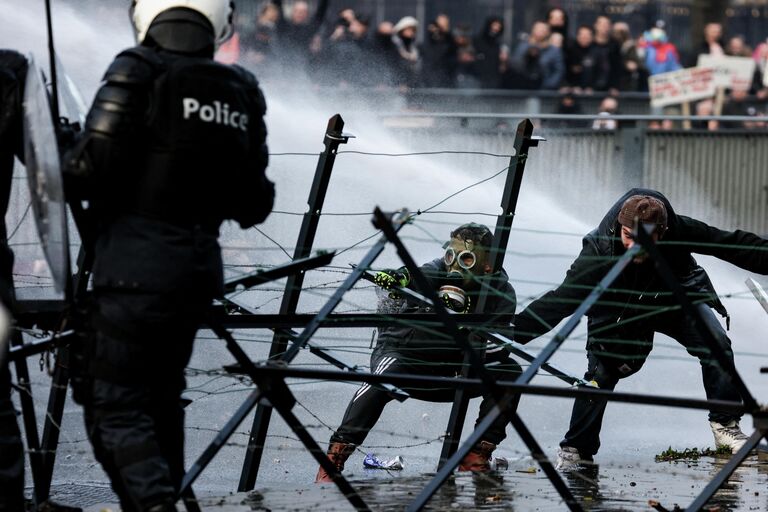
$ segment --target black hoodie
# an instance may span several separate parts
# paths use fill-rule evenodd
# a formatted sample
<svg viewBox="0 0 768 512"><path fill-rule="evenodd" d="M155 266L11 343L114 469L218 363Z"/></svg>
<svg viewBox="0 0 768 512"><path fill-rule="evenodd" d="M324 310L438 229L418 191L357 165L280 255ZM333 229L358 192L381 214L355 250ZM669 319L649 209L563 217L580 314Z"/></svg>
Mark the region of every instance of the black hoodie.
<svg viewBox="0 0 768 512"><path fill-rule="evenodd" d="M482 32L475 38L474 43L476 61L475 62L475 71L478 79L482 87L487 88L495 88L500 87L500 74L499 70L500 62L501 38L504 30L503 19L499 17L492 16L487 18ZM502 29L496 34L490 34L490 25L497 21L501 23Z"/></svg>
<svg viewBox="0 0 768 512"><path fill-rule="evenodd" d="M457 343L444 328L426 324L437 320L434 315L425 314L425 324L422 329L409 325L397 325L379 328L377 345L375 353L398 352L414 359L433 361L443 363L462 363L465 354ZM489 315L485 328L496 332L508 329L516 307L516 296L505 272L501 271L481 278L490 288L483 313ZM448 284L445 265L441 257L419 267L436 291L444 284ZM479 290L465 290L470 300L469 313L475 313ZM429 313L426 309L409 305L403 301L400 312L406 313ZM417 291L412 282L410 287Z"/></svg>
<svg viewBox="0 0 768 512"><path fill-rule="evenodd" d="M582 251L570 267L562 284L532 303L515 317L515 341L525 343L548 332L562 320L572 314L625 251L621 241L618 214L625 200L634 195L648 195L661 200L667 209L668 229L659 243L659 249L690 298L695 301L703 300L723 316L727 314L706 272L697 263L691 253L711 255L752 272L768 275L768 241L754 234L740 230L724 231L689 217L676 214L665 196L656 190L634 188L623 195L610 209L597 228L584 237ZM589 330L677 303L655 272L652 262L648 260L640 264L630 264L588 312Z"/></svg>

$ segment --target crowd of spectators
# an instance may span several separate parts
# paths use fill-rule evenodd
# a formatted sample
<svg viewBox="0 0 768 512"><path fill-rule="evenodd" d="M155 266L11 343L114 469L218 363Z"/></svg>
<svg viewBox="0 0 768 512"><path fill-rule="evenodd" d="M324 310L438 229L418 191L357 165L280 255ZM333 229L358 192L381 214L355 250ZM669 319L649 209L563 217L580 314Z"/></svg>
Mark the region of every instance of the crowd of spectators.
<svg viewBox="0 0 768 512"><path fill-rule="evenodd" d="M768 52L768 43L763 42L753 51L740 35L724 40L720 23L706 24L701 45L683 64L677 47L668 39L663 23L659 22L635 38L626 22L615 22L602 14L590 25L570 26L567 12L560 8L550 9L545 18L532 24L529 33L521 34L512 48L503 43L505 25L502 17L492 16L476 31L466 24L456 24L444 13L428 23L422 38L419 33L423 24L410 15L394 22L384 21L374 26L370 17L349 7L329 16L327 0L318 0L313 13L305 0L296 0L287 14L281 0L262 2L257 19L240 19L237 35L219 53L219 59L239 63L255 69L261 76L285 76L302 69L316 84L337 86L415 88L472 88L559 91L570 98L584 94L615 96L620 92L647 92L648 76L695 65L699 54L746 56L754 58L757 64L752 88L747 93L763 98L768 96L763 80ZM722 112L744 111L742 93L732 93ZM696 107L697 111L706 111L706 103ZM561 107L568 109L569 100L563 100Z"/></svg>

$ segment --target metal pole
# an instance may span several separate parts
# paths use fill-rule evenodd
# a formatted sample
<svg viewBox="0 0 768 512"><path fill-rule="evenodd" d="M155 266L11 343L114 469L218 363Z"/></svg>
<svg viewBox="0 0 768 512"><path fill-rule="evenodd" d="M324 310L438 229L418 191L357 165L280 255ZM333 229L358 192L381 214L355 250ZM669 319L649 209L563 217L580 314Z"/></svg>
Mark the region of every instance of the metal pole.
<svg viewBox="0 0 768 512"><path fill-rule="evenodd" d="M535 376L539 369L555 352L580 322L581 318L618 276L640 250L639 245L630 248L611 269L574 313L566 324L550 342L516 381L520 383L528 383ZM497 401L497 405L481 422L469 437L446 462L426 488L408 510L420 510L473 446L480 441L492 424L501 416L502 412L511 402L511 398L507 394L502 401ZM558 482L560 476L555 472L553 476L548 475L557 490L568 504L574 501L564 482ZM572 511L579 509L571 507Z"/></svg>
<svg viewBox="0 0 768 512"><path fill-rule="evenodd" d="M544 386L502 380L495 383L500 390L531 395L566 398L582 398L634 404L673 407L698 410L708 410L714 407L733 414L743 414L747 411L741 402L706 399L680 398L661 395L649 395L612 391L591 387L576 387ZM257 366L260 373L265 375L278 374L284 378L292 378L341 382L391 383L398 386L427 388L432 387L464 387L476 391L483 390L483 383L479 378L466 379L458 377L436 377L408 374L382 374L341 372L334 370L323 370L309 369L287 366L279 366L268 363ZM229 367L227 369L239 374L243 373L240 367L235 368Z"/></svg>
<svg viewBox="0 0 768 512"><path fill-rule="evenodd" d="M697 512L701 510L713 496L728 480L733 473L744 461L757 446L766 435L766 432L756 430L750 437L743 446L714 477L701 493L691 504L686 510L688 512Z"/></svg>
<svg viewBox="0 0 768 512"><path fill-rule="evenodd" d="M57 71L55 61L55 49L52 24L52 14L50 0L45 0L46 17L46 21L48 42L49 60L51 83L51 109L55 126L58 126L60 115L59 109L58 90Z"/></svg>
<svg viewBox="0 0 768 512"><path fill-rule="evenodd" d="M67 349L63 348L58 350L47 408L41 446L43 464L40 479L40 490L36 489L36 494L39 493L44 502L50 496L50 486L52 481L61 425L69 381L68 362L63 360L68 354Z"/></svg>
<svg viewBox="0 0 768 512"><path fill-rule="evenodd" d="M423 45L426 35L426 28L429 22L426 18L427 11L426 10L426 0L416 0L416 11L415 16L419 23L419 27L417 33L417 42L419 45Z"/></svg>
<svg viewBox="0 0 768 512"><path fill-rule="evenodd" d="M545 347L536 358L516 381L524 384L530 382L537 373L539 368L551 358L554 353L579 324L582 317L611 285L624 269L641 250L640 244L635 244L616 262L603 279L599 282L586 299L582 302L563 327Z"/></svg>
<svg viewBox="0 0 768 512"><path fill-rule="evenodd" d="M293 341L291 346L283 355L280 360L287 363L291 362L321 326L323 322L341 302L345 293L349 291L361 279L363 274L384 250L388 238L386 230L384 234L365 256L326 303L307 325L300 335ZM390 220L386 219L386 225L392 233L397 233L405 224L408 219L408 212L400 212L395 218L392 225Z"/></svg>
<svg viewBox="0 0 768 512"><path fill-rule="evenodd" d="M462 459L483 437L497 419L505 413L512 422L511 415L517 414L507 410L515 397L514 393L507 393L501 399L497 399L496 405L482 420L478 426L462 445L458 448L456 452L437 473L417 497L407 508L407 512L414 512L422 510L434 494L447 479ZM578 511L582 510L558 473L556 471L546 474L571 511ZM539 448L537 459L540 464L547 464L551 465L546 457ZM525 434L518 431L525 442ZM517 430L517 425L513 424Z"/></svg>
<svg viewBox="0 0 768 512"><path fill-rule="evenodd" d="M477 334L498 345L504 347L507 351L520 357L526 361L531 362L535 360L536 356L515 343L510 339L498 333L490 332L478 332ZM408 288L396 287L394 291L412 305L428 308L432 309L432 303L421 295ZM588 382L580 378L572 376L560 369L548 363L543 363L541 368L570 385L590 385ZM475 314L459 314L448 310L449 314L454 314L455 322L465 325L472 326L477 324L477 322L465 322L470 317L475 316ZM373 273L367 272L363 274L363 279L375 284ZM402 315L387 315L387 319L401 319ZM482 322L485 323L485 316L481 315ZM413 323L406 320L402 320L406 323Z"/></svg>
<svg viewBox="0 0 768 512"><path fill-rule="evenodd" d="M387 240L383 236L368 252L361 263L337 290L321 311L309 320L303 332L299 335L294 337L293 333L287 332L282 328L279 333L283 339L288 340L294 338L291 350L284 353L280 358L280 362L290 362L302 347L308 344L310 338L323 323L325 319L339 303L344 294L353 287L367 267L383 250ZM253 391L198 459L190 468L183 480L181 492L185 492L190 489L192 484L226 443L238 426L263 397L263 393ZM233 338L226 330L223 324L217 318L213 317L206 322L209 326L218 336L226 341L229 349L239 362L241 371L254 365L246 358L242 359L241 355L242 351ZM403 392L385 384L382 385L399 400L404 399ZM407 219L407 213L402 213L398 218L397 229L399 230ZM230 318L236 318L242 315L238 315ZM264 445L260 445L262 452Z"/></svg>
<svg viewBox="0 0 768 512"><path fill-rule="evenodd" d="M570 510L577 511L583 510L555 468L551 463L538 443L527 427L516 413L511 414L511 422L523 441L529 449L533 457L539 464L542 469L561 496Z"/></svg>
<svg viewBox="0 0 768 512"><path fill-rule="evenodd" d="M258 386L261 390L262 396L266 396L278 411L288 425L321 466L327 471L341 492L355 509L363 511L371 511L368 506L325 454L300 421L293 413L292 409L296 403L296 399L290 391L282 378L272 378L261 376L258 369L228 331L218 326L214 326L213 329L217 336L225 340L228 349L236 359L238 363Z"/></svg>
<svg viewBox="0 0 768 512"><path fill-rule="evenodd" d="M40 489L35 492L47 501L50 492L60 434L60 429L67 397L67 392L70 380L69 370L70 348L66 345L58 348L56 352L55 369L52 378L40 449L42 453L42 467L40 473ZM78 205L71 205L74 218L80 230L83 243L79 252L77 273L67 281L67 299L74 306L67 319L79 327L80 321L78 308L82 307L93 263L93 251L89 249L90 237L91 233L85 228L88 224L87 213Z"/></svg>
<svg viewBox="0 0 768 512"><path fill-rule="evenodd" d="M323 141L326 150L320 154L308 200L309 208L303 219L294 253L293 260L308 257L311 253L325 198L339 145L347 143L349 136L343 133L344 121L340 115L336 114L329 120ZM240 492L253 489L258 473L271 417L271 406L260 404L255 413L238 488ZM280 314L294 313L297 308L305 273L297 273L288 278L280 308ZM287 346L287 339L278 333L273 338L269 354L270 359L275 359L281 356Z"/></svg>
<svg viewBox="0 0 768 512"><path fill-rule="evenodd" d="M37 505L41 504L46 498L41 491L43 487L41 483L43 458L43 454L40 449L40 444L34 403L28 366L25 358L15 359L15 368L19 391L19 400L21 405L26 439L29 453L29 459L34 489L34 498ZM18 347L23 345L22 333L17 330L11 335L11 347Z"/></svg>
<svg viewBox="0 0 768 512"><path fill-rule="evenodd" d="M518 123L514 144L515 154L510 159L506 182L500 203L502 214L498 216L494 232L493 243L489 251L492 273L500 272L502 270L523 177L529 149L538 145L538 140L532 138L533 125L529 118ZM460 440L467 411L469 399L464 389L457 389L455 395L438 465L438 469L445 463L456 450ZM485 309L489 291L488 287L481 288L475 312L483 313ZM469 375L469 360L465 359L461 375L465 377Z"/></svg>

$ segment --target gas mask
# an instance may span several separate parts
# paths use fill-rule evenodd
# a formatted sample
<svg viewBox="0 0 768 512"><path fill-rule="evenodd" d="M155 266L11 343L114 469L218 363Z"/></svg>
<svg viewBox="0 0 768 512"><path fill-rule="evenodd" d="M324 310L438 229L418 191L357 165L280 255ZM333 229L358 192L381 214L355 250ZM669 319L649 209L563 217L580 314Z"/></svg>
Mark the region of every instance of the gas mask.
<svg viewBox="0 0 768 512"><path fill-rule="evenodd" d="M446 271L446 275L442 285L439 290L439 295L447 307L455 311L464 312L469 309L470 303L466 290L477 287L476 278L485 274L486 268L486 251L471 240L463 240L459 238L453 238L444 246L445 250L443 261Z"/></svg>

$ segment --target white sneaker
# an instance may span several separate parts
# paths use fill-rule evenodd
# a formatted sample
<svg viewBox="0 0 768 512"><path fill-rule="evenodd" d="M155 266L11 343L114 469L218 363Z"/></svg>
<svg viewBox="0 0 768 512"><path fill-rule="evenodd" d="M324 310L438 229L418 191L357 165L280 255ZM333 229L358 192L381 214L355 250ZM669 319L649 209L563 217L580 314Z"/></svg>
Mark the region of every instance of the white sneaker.
<svg viewBox="0 0 768 512"><path fill-rule="evenodd" d="M737 453L748 440L748 436L741 431L738 421L734 420L726 424L723 424L715 422L710 422L715 441L716 448L722 446L728 446L733 454Z"/></svg>
<svg viewBox="0 0 768 512"><path fill-rule="evenodd" d="M588 464L593 462L592 458L582 458L577 448L568 446L563 446L558 449L557 458L556 469L565 471L573 469L582 464Z"/></svg>

